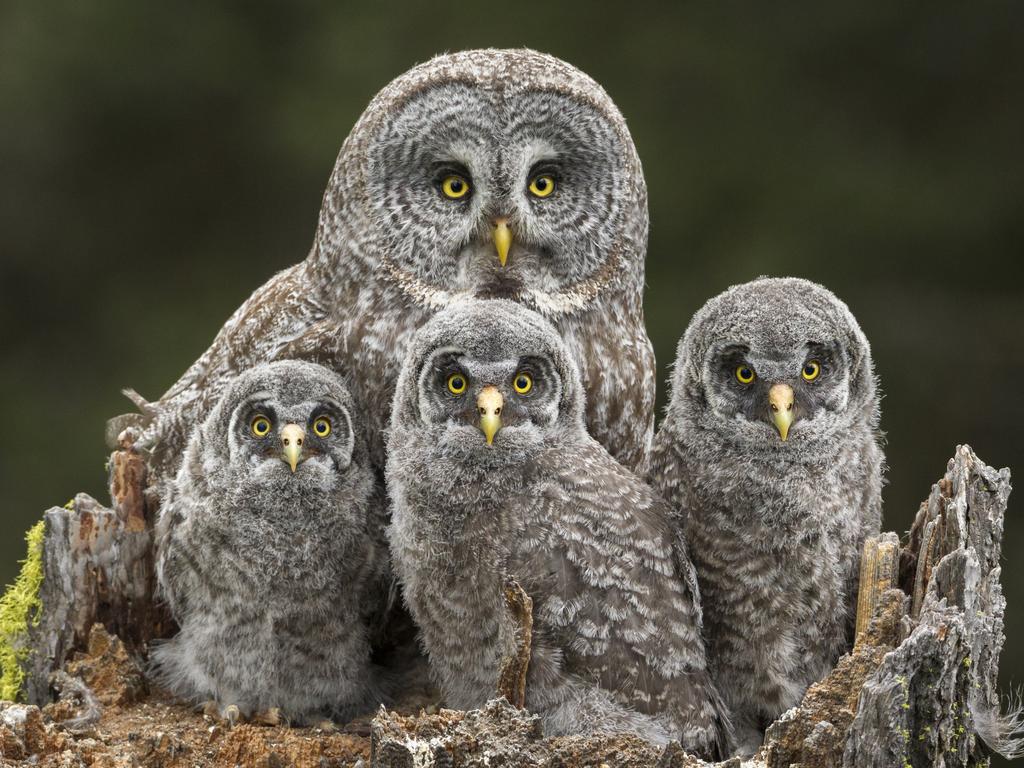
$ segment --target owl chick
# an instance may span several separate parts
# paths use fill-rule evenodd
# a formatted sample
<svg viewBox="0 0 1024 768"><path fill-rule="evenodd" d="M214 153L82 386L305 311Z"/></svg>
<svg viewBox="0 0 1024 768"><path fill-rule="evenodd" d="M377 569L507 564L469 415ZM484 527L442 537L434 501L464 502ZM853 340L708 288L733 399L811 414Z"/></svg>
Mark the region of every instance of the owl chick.
<svg viewBox="0 0 1024 768"><path fill-rule="evenodd" d="M738 750L750 754L760 745L766 725L799 701L808 685L824 676L847 646L851 635L861 547L865 537L879 532L884 461L879 430L879 401L868 342L846 305L824 287L798 278L762 279L732 288L707 303L695 316L679 345L666 417L655 439L649 479L680 511L678 521L690 546L701 589L711 672L731 711Z"/></svg>
<svg viewBox="0 0 1024 768"><path fill-rule="evenodd" d="M630 731L660 743L673 738L700 754L716 754L725 731L719 700L706 672L697 584L684 548L676 549L666 503L636 475L616 462L585 429L582 385L574 363L558 332L543 318L518 304L503 300L471 300L453 305L432 319L413 339L399 378L388 439L387 478L393 506L389 537L394 567L432 668L449 705L471 709L494 697L501 663L514 646L515 629L506 611L502 588L507 578L515 578L533 599L533 647L526 688L526 707L540 714L548 734Z"/></svg>
<svg viewBox="0 0 1024 768"><path fill-rule="evenodd" d="M306 260L272 277L226 322L211 346L158 402L140 405L154 418L144 437L151 449L150 478L159 486L179 465L186 436L237 372L272 359L301 358L351 373L352 394L366 418L371 453L378 471L384 467L382 430L386 427L400 365L409 339L437 310L464 297L508 298L534 308L556 325L581 370L590 432L619 460L634 469L646 460L653 434L655 371L653 350L644 327L642 301L648 223L647 196L642 169L624 118L606 92L586 74L553 56L521 49L467 51L435 57L395 79L374 98L341 148L324 197L314 242Z"/></svg>
<svg viewBox="0 0 1024 768"><path fill-rule="evenodd" d="M345 384L337 375L315 364L282 360L250 369L229 385L207 419L195 430L157 526L158 580L181 632L155 649L154 656L161 678L173 693L195 701L214 700L222 713L233 710L243 716L276 708L293 722L348 716L379 701L380 689L369 659L368 625L381 604L387 563L383 500L370 468L364 435Z"/></svg>

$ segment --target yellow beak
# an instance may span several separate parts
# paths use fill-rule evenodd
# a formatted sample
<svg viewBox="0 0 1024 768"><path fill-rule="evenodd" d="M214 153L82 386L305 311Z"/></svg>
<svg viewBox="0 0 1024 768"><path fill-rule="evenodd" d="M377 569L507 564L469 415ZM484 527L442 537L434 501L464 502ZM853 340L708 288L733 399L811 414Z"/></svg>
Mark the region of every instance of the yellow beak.
<svg viewBox="0 0 1024 768"><path fill-rule="evenodd" d="M494 220L493 238L499 261L502 267L505 266L513 239L512 233L508 225L508 219L504 217Z"/></svg>
<svg viewBox="0 0 1024 768"><path fill-rule="evenodd" d="M495 386L486 386L478 395L477 404L480 417L479 425L486 438L488 446L492 444L494 437L502 426L500 416L503 405L503 397Z"/></svg>
<svg viewBox="0 0 1024 768"><path fill-rule="evenodd" d="M780 383L772 386L769 392L769 401L772 412L772 418L782 440L786 442L790 427L794 419L793 411L794 393L789 385Z"/></svg>
<svg viewBox="0 0 1024 768"><path fill-rule="evenodd" d="M305 433L304 429L297 424L291 423L285 426L281 431L281 437L283 448L283 458L289 465L294 474L301 457Z"/></svg>

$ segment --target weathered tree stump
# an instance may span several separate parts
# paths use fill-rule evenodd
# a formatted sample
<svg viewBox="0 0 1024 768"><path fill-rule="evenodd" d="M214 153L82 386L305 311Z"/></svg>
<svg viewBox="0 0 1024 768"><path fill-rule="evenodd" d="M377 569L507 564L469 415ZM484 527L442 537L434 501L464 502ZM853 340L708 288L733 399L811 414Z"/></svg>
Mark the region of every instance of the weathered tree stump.
<svg viewBox="0 0 1024 768"><path fill-rule="evenodd" d="M155 598L153 527L144 501L145 461L133 447L135 432L130 429L120 434L118 449L112 454L108 465L112 508L105 507L87 494L78 494L66 507L54 507L45 512L42 551L43 580L39 590L40 612L26 621L25 633L10 640L28 653L20 653L24 682L21 696L30 703L42 704L52 699L50 673L61 669L73 650L84 647L93 623L100 623L134 650L142 647L149 639L167 634L174 624Z"/></svg>
<svg viewBox="0 0 1024 768"><path fill-rule="evenodd" d="M863 555L855 646L825 679L810 687L800 705L783 714L767 731L762 749L746 766L985 766L992 750L1012 758L1022 752L1016 716L1001 715L997 683L1005 604L1000 583L1003 522L1010 490L1009 472L986 467L967 446L960 447L919 511L904 544L891 532L869 541ZM46 511L41 548L42 577L35 606L22 595L26 613L23 631L12 633L6 605L1 639L18 652L0 654L6 665L14 657L24 675L21 697L41 703L52 698L51 680L80 698L88 697L60 674L73 649L82 648L95 621L123 640L126 652L142 650L150 639L166 635L174 627L155 599L152 521L144 497L144 467L128 429L111 460L111 509L82 494L68 507ZM660 749L632 735L546 738L537 719L523 709L532 635L531 599L514 581L506 586L506 602L518 629L516 645L503 667L495 690L508 701L495 700L483 710L402 716L382 709L372 723L372 766L581 765L657 766L667 768L703 765L676 745ZM18 743L31 753L28 735Z"/></svg>
<svg viewBox="0 0 1024 768"><path fill-rule="evenodd" d="M894 651L885 656L878 670L865 682L844 752L844 766L914 765L974 766L988 764L987 752L982 743L1007 757L1019 756L1022 742L1013 733L1016 717L1001 717L998 690L998 661L1004 641L1003 618L1006 605L1000 582L1000 561L1005 509L1011 489L1009 470L997 471L983 464L967 446L959 446L943 477L918 512L901 559L914 578L904 586L911 605L904 619L904 639Z"/></svg>

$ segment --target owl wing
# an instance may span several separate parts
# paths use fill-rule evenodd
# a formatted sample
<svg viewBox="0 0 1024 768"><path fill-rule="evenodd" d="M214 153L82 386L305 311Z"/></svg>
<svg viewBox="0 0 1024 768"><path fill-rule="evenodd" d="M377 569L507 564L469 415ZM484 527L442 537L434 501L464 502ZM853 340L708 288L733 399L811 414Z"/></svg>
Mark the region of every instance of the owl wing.
<svg viewBox="0 0 1024 768"><path fill-rule="evenodd" d="M181 622L189 603L188 597L195 594L198 589L200 579L198 567L194 553L190 551L192 522L194 517L192 508L195 503L189 498L172 490L161 507L155 530L156 571L161 596L177 621Z"/></svg>
<svg viewBox="0 0 1024 768"><path fill-rule="evenodd" d="M587 332L568 341L574 350L586 393L586 417L588 432L621 464L637 472L642 472L646 464L653 435L656 386L656 367L654 351L641 319L625 317L609 308L606 312L597 314Z"/></svg>
<svg viewBox="0 0 1024 768"><path fill-rule="evenodd" d="M155 417L143 436L143 445L150 446L152 453L150 466L157 476L167 476L181 454L192 426L201 419L229 381L238 373L256 364L276 359L289 344L322 319L327 311L311 286L316 284L303 262L277 274L252 294L224 325L208 349L157 402L142 406Z"/></svg>
<svg viewBox="0 0 1024 768"><path fill-rule="evenodd" d="M540 511L542 524L551 532L547 542L527 542L523 549L531 554L520 563L517 577L534 600L534 619L545 641L558 647L566 672L595 680L639 711L652 714L667 713L673 726L684 733L692 731L698 735L687 740L690 746L703 750L721 739L720 703L705 671L705 651L700 632L699 598L691 566L680 572L680 553L668 519L667 504L637 477L619 465L597 444L589 440L570 469L563 455L555 464L561 468L554 481L545 486Z"/></svg>
<svg viewBox="0 0 1024 768"><path fill-rule="evenodd" d="M157 577L161 595L179 625L191 610L208 611L212 602L229 594L256 595L258 587L247 552L239 547L229 519L217 508L219 497L208 485L201 474L186 465L161 506L155 533ZM191 454L186 454L185 462L193 461Z"/></svg>

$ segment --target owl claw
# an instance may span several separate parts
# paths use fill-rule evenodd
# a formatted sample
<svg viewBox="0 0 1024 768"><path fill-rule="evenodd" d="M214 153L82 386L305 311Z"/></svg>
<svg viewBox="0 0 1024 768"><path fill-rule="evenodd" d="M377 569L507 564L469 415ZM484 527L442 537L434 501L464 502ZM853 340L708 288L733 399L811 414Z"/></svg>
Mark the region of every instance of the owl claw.
<svg viewBox="0 0 1024 768"><path fill-rule="evenodd" d="M239 709L236 705L232 704L224 707L222 714L222 718L227 721L228 725L232 728L243 720L242 716Z"/></svg>
<svg viewBox="0 0 1024 768"><path fill-rule="evenodd" d="M217 721L224 723L231 729L240 722L245 722L238 706L234 704L230 704L222 707L218 702L211 700L206 702L202 706L202 710L203 714Z"/></svg>
<svg viewBox="0 0 1024 768"><path fill-rule="evenodd" d="M284 720L278 707L273 707L253 714L250 719L252 723L273 727L283 724Z"/></svg>

